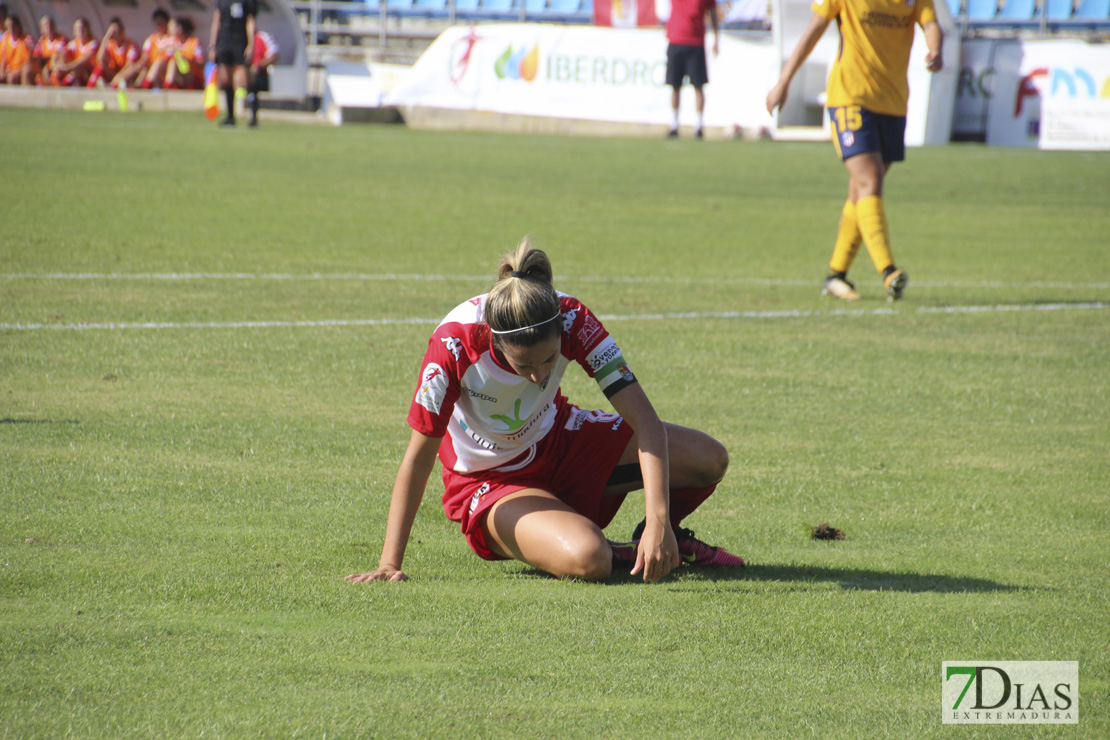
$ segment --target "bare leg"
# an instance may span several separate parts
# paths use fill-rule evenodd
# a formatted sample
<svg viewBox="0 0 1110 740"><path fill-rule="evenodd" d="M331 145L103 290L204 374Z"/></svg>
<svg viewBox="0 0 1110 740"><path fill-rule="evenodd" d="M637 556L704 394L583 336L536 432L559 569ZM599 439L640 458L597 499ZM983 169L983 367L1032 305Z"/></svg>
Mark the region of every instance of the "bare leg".
<svg viewBox="0 0 1110 740"><path fill-rule="evenodd" d="M850 157L843 162L849 174L849 199L854 203L871 196L882 196L884 178L892 163L883 163L879 152L869 152Z"/></svg>
<svg viewBox="0 0 1110 740"><path fill-rule="evenodd" d="M588 580L604 580L610 576L612 565L611 549L603 533L596 525L550 493L539 489L525 489L504 497L493 505L483 519L482 526L489 548L499 555L525 562L560 578L572 577Z"/></svg>
<svg viewBox="0 0 1110 740"><path fill-rule="evenodd" d="M729 464L728 452L717 440L702 432L665 422L668 439L668 448L670 483L672 489L715 485L723 479ZM634 434L617 465L626 465L638 463L637 438ZM642 488L642 482L631 482L606 488L606 496L630 492Z"/></svg>

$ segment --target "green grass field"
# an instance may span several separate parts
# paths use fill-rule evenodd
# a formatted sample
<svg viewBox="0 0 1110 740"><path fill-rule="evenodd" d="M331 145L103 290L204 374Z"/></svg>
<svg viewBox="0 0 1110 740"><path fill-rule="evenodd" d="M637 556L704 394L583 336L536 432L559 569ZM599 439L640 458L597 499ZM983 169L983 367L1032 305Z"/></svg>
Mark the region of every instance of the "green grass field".
<svg viewBox="0 0 1110 740"><path fill-rule="evenodd" d="M1110 737L1110 155L989 149L978 145L915 150L890 175L886 195L896 257L912 277L905 301L888 305L865 253L852 273L865 299L849 306L818 295L846 184L829 144L576 139L412 132L402 127L318 127L264 122L259 131L218 131L197 116L0 111L0 737L897 738ZM527 233L552 256L558 283L603 316L664 419L709 431L731 450L728 478L687 525L751 562L743 573L680 570L658 584L558 582L521 564L481 562L442 513L436 475L417 520L402 584L347 584L342 577L377 565L393 476L408 435L404 420L430 328L457 302L487 290L497 259ZM941 662L961 660L1078 660L1079 725L954 727L941 724ZM606 405L584 374L571 372L564 390L581 405ZM642 499L631 496L610 532L623 540L642 515ZM847 532L843 542L810 541L808 528L826 521Z"/></svg>

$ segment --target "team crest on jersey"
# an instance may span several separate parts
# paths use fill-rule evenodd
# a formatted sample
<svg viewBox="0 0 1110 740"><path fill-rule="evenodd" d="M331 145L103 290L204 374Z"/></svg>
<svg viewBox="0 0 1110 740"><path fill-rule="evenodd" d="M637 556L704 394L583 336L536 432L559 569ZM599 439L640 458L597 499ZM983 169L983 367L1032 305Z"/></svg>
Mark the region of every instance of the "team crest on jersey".
<svg viewBox="0 0 1110 740"><path fill-rule="evenodd" d="M577 316L577 309L572 309L563 313L563 326L562 328L563 332L568 334L573 326Z"/></svg>
<svg viewBox="0 0 1110 740"><path fill-rule="evenodd" d="M462 347L462 342L460 338L456 337L448 337L440 339L444 344L446 349L452 353L457 363L460 360L460 355Z"/></svg>
<svg viewBox="0 0 1110 740"><path fill-rule="evenodd" d="M422 374L420 386L416 395L416 401L431 413L439 414L448 386L448 378L442 367L435 363L429 363L425 368Z"/></svg>
<svg viewBox="0 0 1110 740"><path fill-rule="evenodd" d="M851 147L854 143L854 135L852 131L848 131L841 134L841 141L843 147Z"/></svg>

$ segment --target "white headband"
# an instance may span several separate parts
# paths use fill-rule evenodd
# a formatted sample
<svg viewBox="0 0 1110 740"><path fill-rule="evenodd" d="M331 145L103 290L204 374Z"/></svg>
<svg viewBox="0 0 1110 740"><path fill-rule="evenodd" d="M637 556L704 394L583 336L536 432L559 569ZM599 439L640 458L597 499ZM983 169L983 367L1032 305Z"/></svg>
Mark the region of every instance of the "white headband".
<svg viewBox="0 0 1110 740"><path fill-rule="evenodd" d="M501 331L490 328L491 332L496 335L504 335L523 331L539 327L557 319L561 316L561 311L558 311L555 315L548 319L532 325L515 329L505 330Z"/></svg>

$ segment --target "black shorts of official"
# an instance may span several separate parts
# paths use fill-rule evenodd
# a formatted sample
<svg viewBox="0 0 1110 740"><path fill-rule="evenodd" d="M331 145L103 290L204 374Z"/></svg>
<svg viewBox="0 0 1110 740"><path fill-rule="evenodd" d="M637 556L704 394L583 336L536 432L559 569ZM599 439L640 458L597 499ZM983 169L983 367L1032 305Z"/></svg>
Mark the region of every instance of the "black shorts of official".
<svg viewBox="0 0 1110 740"><path fill-rule="evenodd" d="M267 68L263 68L250 75L248 87L248 92L268 92L270 89L269 77Z"/></svg>
<svg viewBox="0 0 1110 740"><path fill-rule="evenodd" d="M216 60L217 64L227 66L243 66L247 64L245 56L246 50L246 45L218 44L216 52Z"/></svg>
<svg viewBox="0 0 1110 740"><path fill-rule="evenodd" d="M828 107L834 144L840 157L844 160L856 155L874 152L880 153L883 162L888 163L905 161L905 135L906 117L876 113L860 106Z"/></svg>
<svg viewBox="0 0 1110 740"><path fill-rule="evenodd" d="M691 85L698 89L708 83L706 55L704 46L693 46L674 44L669 44L667 52L666 85L676 88L681 87L684 78L688 77Z"/></svg>

